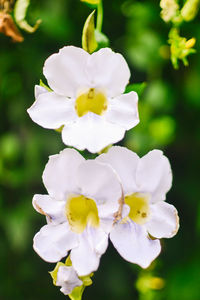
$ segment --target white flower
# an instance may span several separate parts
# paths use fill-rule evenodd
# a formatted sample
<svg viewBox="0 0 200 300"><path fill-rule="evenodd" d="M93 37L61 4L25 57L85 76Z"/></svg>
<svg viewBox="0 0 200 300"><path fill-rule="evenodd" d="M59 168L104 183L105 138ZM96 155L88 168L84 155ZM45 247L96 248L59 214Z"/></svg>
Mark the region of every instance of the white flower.
<svg viewBox="0 0 200 300"><path fill-rule="evenodd" d="M57 278L56 285L61 287L60 291L64 294L67 295L71 293L76 287L84 285L83 284L83 283L79 278L77 274L72 266L60 266L57 273Z"/></svg>
<svg viewBox="0 0 200 300"><path fill-rule="evenodd" d="M52 129L57 129L63 126L62 133L62 139L65 144L81 150L87 149L94 153L98 152L110 144L116 143L122 139L126 131L137 125L139 121L137 105L138 98L135 92L123 94L130 77L130 72L127 64L122 55L115 53L110 48L104 48L90 55L83 49L71 46L63 47L57 54L52 55L46 60L43 71L45 76L52 91L45 92L41 90L37 89L36 94L36 102L27 110L33 121L45 128Z"/></svg>
<svg viewBox="0 0 200 300"><path fill-rule="evenodd" d="M49 195L35 195L33 198L33 205L36 210L47 217L47 225L43 226L39 232L34 236L34 249L43 259L49 262L57 262L67 255L71 249L70 255L73 266L79 276L87 275L98 268L100 258L107 248L108 242L108 235L114 219L113 215L118 209L119 205L118 201L122 195L121 185L116 174L110 166L101 163L94 160L86 160L76 151L72 149L65 149L57 155L50 156L49 160L45 168L43 175L43 181Z"/></svg>
<svg viewBox="0 0 200 300"><path fill-rule="evenodd" d="M179 221L177 212L174 206L164 202L166 194L170 188L172 183L172 173L168 159L163 155L162 151L157 150L153 150L140 159L134 152L122 147L112 147L107 153L99 156L96 160L111 165L118 174L121 180L124 193L124 207L129 206L129 213L114 225L113 229L110 234L110 238L113 244L122 257L131 262L138 264L144 268L148 267L151 262L157 257L161 250L160 243L158 239L163 238L169 238L175 235L179 226Z"/></svg>
<svg viewBox="0 0 200 300"><path fill-rule="evenodd" d="M69 295L70 299L81 298L81 297L86 286L88 286L92 284L92 282L91 278L93 275L93 273L90 274L82 277L79 277L77 273L73 267L72 264L70 257L68 255L68 257L65 262L66 263L60 262L58 262L55 267L53 271L49 272L53 280L53 284L61 287L60 291L65 295Z"/></svg>

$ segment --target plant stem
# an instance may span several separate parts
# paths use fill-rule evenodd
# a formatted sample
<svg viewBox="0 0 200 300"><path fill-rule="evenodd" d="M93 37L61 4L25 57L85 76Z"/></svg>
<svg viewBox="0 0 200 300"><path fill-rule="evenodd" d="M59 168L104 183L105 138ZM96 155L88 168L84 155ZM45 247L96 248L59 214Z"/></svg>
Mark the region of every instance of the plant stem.
<svg viewBox="0 0 200 300"><path fill-rule="evenodd" d="M103 17L103 6L102 1L104 0L101 0L98 5L97 8L97 28L100 33L102 31Z"/></svg>

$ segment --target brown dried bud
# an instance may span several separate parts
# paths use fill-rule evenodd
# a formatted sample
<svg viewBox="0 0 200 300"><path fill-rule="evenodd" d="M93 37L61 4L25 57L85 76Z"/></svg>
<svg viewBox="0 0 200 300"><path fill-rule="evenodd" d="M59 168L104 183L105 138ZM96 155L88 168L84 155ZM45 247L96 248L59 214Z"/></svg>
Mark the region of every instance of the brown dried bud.
<svg viewBox="0 0 200 300"><path fill-rule="evenodd" d="M0 32L12 38L13 42L21 42L25 39L23 37L17 28L11 16L11 15L8 14L4 12L0 12Z"/></svg>

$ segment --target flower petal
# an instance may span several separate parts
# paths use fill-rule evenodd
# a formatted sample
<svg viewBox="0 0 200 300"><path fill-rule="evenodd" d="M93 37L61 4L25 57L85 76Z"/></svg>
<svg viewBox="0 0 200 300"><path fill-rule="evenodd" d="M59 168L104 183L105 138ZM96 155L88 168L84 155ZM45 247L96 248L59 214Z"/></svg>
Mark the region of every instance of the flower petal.
<svg viewBox="0 0 200 300"><path fill-rule="evenodd" d="M101 89L106 89L107 95L109 97L115 97L123 93L128 82L130 77L130 71L128 66L125 60L121 54L113 52L110 48L103 48L98 51L92 54L89 59L87 67L88 75L93 83L94 87L103 88Z"/></svg>
<svg viewBox="0 0 200 300"><path fill-rule="evenodd" d="M52 129L56 129L63 125L63 124L67 124L72 121L76 119L77 119L77 115L75 111L74 104L73 100L67 98L59 95L53 92L46 92L44 93L40 93L37 99L33 104L27 111L33 121L41 126L45 128Z"/></svg>
<svg viewBox="0 0 200 300"><path fill-rule="evenodd" d="M50 224L43 226L39 232L35 235L34 240L33 247L34 249L42 259L48 262L55 262L59 261L64 257L67 255L68 251L75 247L77 247L78 243L77 234L76 234L71 231L67 222L58 225L54 225Z"/></svg>
<svg viewBox="0 0 200 300"><path fill-rule="evenodd" d="M156 202L161 200L165 200L167 191L168 192L171 187L172 181L172 173L169 161L163 154L163 152L159 150L153 150L146 155L140 159L137 170L136 181L139 188L139 192L147 193L151 193L152 197L151 202L155 203Z"/></svg>
<svg viewBox="0 0 200 300"><path fill-rule="evenodd" d="M118 219L118 218L122 219L126 218L129 214L130 210L130 207L128 205L124 204L122 207L122 208L121 212L119 207L119 209L114 216L114 219L113 216L108 218L109 217L101 217L101 221L100 225L103 231L109 234L111 231L113 227L113 223L114 225ZM100 213L103 215L103 214L104 211ZM101 211L100 207L99 210L100 211ZM105 213L106 214L107 214L106 210Z"/></svg>
<svg viewBox="0 0 200 300"><path fill-rule="evenodd" d="M48 93L48 90L45 88L39 85L35 85L34 93L36 100L38 98L40 94L47 93Z"/></svg>
<svg viewBox="0 0 200 300"><path fill-rule="evenodd" d="M87 52L80 48L72 46L67 46L60 49L59 53L54 54L49 57L46 61L44 65L43 73L47 79L49 86L57 93L64 96L71 97L75 97L79 88L88 87L88 82L87 75L85 70L87 61L90 56Z"/></svg>
<svg viewBox="0 0 200 300"><path fill-rule="evenodd" d="M151 240L148 235L144 227L133 222L129 222L124 224L116 224L110 234L110 238L114 246L122 257L126 260L132 263L135 263L139 265L143 268L147 268L151 263L159 254L161 249L159 240Z"/></svg>
<svg viewBox="0 0 200 300"><path fill-rule="evenodd" d="M151 205L151 219L147 224L146 222L146 227L148 231L153 237L158 238L170 238L174 236L177 232L179 227L179 219L176 208L174 206L162 201L161 201Z"/></svg>
<svg viewBox="0 0 200 300"><path fill-rule="evenodd" d="M71 293L75 287L81 286L83 283L78 277L73 267L67 266L60 266L57 273L57 279L56 284L57 286L61 286L61 289L60 289L63 294L67 295Z"/></svg>
<svg viewBox="0 0 200 300"><path fill-rule="evenodd" d="M113 170L109 165L103 164L94 160L87 160L79 166L77 173L77 180L79 185L81 189L81 193L86 196L95 200L97 204L99 215L99 217L108 217L114 214L118 210L119 206L118 202L122 195L122 190L121 185L118 178L116 174Z"/></svg>
<svg viewBox="0 0 200 300"><path fill-rule="evenodd" d="M136 180L136 172L139 160L139 158L136 153L133 152L124 147L116 146L112 146L107 153L103 154L96 158L97 161L103 162L109 164L116 171L120 178L124 192L125 195L130 194L137 191Z"/></svg>
<svg viewBox="0 0 200 300"><path fill-rule="evenodd" d="M109 100L108 110L106 111L105 116L105 117L107 121L112 123L117 124L123 127L127 130L131 129L139 123L138 107L137 102L138 104L138 97L137 93L133 92L129 92L131 93L124 94L118 97Z"/></svg>
<svg viewBox="0 0 200 300"><path fill-rule="evenodd" d="M66 217L64 214L65 205L65 201L57 201L53 199L48 195L41 195L35 194L37 195L34 195L32 203L34 208L36 209L36 211L46 216L49 223L56 224L61 223L66 221Z"/></svg>
<svg viewBox="0 0 200 300"><path fill-rule="evenodd" d="M79 241L80 243L78 247L73 249L72 250L70 256L74 269L75 269L79 276L84 276L89 274L94 271L96 271L99 265L101 255L106 251L108 244L108 235L105 233L100 229L89 228L83 232L84 233L79 236Z"/></svg>
<svg viewBox="0 0 200 300"><path fill-rule="evenodd" d="M62 136L63 142L67 145L72 146L80 150L86 149L93 153L97 153L107 146L111 144L115 143L119 141L124 137L125 129L117 125L108 122L102 117L92 113L88 113L80 118L74 123L64 127L62 131Z"/></svg>
<svg viewBox="0 0 200 300"><path fill-rule="evenodd" d="M50 156L43 173L43 181L46 188L50 196L57 200L61 200L66 201L66 198L69 193L76 193L80 191L77 185L76 179L76 175L77 169L81 163L85 161L85 160L76 150L72 149L65 149L56 155Z"/></svg>

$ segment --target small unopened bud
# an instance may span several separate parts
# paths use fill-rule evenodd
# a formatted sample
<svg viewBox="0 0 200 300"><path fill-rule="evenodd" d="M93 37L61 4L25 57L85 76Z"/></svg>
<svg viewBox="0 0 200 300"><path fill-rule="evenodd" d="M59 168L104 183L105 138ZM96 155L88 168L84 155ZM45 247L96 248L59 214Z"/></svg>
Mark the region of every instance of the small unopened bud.
<svg viewBox="0 0 200 300"><path fill-rule="evenodd" d="M182 9L181 10L181 14L184 20L186 21L190 21L194 19L198 12L200 1L200 0L187 0L184 5Z"/></svg>

